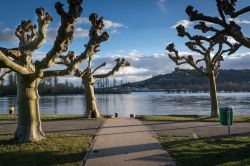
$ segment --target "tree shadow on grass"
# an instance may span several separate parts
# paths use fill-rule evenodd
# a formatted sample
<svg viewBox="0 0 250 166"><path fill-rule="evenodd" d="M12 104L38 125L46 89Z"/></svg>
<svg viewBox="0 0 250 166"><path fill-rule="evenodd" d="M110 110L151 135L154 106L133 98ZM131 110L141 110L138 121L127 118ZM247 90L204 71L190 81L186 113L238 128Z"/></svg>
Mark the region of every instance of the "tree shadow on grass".
<svg viewBox="0 0 250 166"><path fill-rule="evenodd" d="M58 152L44 151L46 152L16 152L4 153L0 153L1 157L0 156L0 161L1 165L6 166L15 166L19 165L28 166L32 166L37 165L35 166L41 165L42 166L57 165L66 164L66 163L71 165L70 163L74 164L79 165L84 156L84 153L79 153L81 152L75 153L65 154L61 154Z"/></svg>
<svg viewBox="0 0 250 166"><path fill-rule="evenodd" d="M243 136L242 139L197 139L199 140L192 139L182 138L174 140L168 140L166 141L162 140L162 144L171 155L172 157L176 159L179 165L199 165L206 166L215 165L219 165L232 162L236 162L236 165L250 165L250 143L249 138L245 140Z"/></svg>
<svg viewBox="0 0 250 166"><path fill-rule="evenodd" d="M43 142L35 143L28 143L18 144L16 143L11 135L10 135L5 138L1 139L0 140L0 165L3 166L18 166L16 165L25 166L40 166L60 165L64 164L71 165L80 165L80 163L87 151L83 149L76 149L74 152L66 148L70 145L65 145L65 147L61 145L60 146L60 148L55 150L51 150L50 145L53 146L53 142L46 145L48 147L42 147ZM81 137L81 135L53 135L53 139L66 138L66 139L75 137L73 138ZM60 141L56 144L62 144L64 142ZM29 145L32 144L34 145Z"/></svg>

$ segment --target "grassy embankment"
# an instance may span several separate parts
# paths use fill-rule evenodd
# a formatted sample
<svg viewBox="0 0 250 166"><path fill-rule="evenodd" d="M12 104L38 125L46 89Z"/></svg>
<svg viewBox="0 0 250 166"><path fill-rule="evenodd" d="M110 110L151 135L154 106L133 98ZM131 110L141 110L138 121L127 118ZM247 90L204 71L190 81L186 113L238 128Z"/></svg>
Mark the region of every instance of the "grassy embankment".
<svg viewBox="0 0 250 166"><path fill-rule="evenodd" d="M17 144L14 142L13 135L0 135L0 165L8 166L21 165L28 165L26 166L33 165L80 165L80 163L88 149L92 141L92 137L87 135L79 134L46 134L47 139L36 143L34 142L22 144ZM42 121L70 120L77 120L84 119L82 115L41 115ZM0 115L0 120L17 120L17 115ZM97 119L101 120L102 118Z"/></svg>
<svg viewBox="0 0 250 166"><path fill-rule="evenodd" d="M171 157L175 159L178 165L187 166L193 165L208 166L217 165L230 166L234 165L236 166L241 165L243 166L250 165L250 137L249 136L245 137L241 137L225 138L214 139L210 138L198 139L183 137L160 137L159 140L162 144L163 147L167 150Z"/></svg>
<svg viewBox="0 0 250 166"><path fill-rule="evenodd" d="M13 136L9 135L0 136L0 165L6 166L27 165L25 166L34 165L80 165L81 162L91 143L92 139L90 136L83 135L79 134L48 134L47 139L40 142L35 143L15 144L13 138Z"/></svg>
<svg viewBox="0 0 250 166"><path fill-rule="evenodd" d="M146 116L138 116L137 118L144 121L186 121L203 122L219 122L219 118L212 118L208 116L190 115L174 115L150 116L144 115ZM250 122L250 116L240 116L236 115L235 117L234 115L234 122Z"/></svg>
<svg viewBox="0 0 250 166"><path fill-rule="evenodd" d="M178 165L186 166L195 165L207 166L216 165L225 165L230 166L235 165L250 165L250 137L248 136L243 137L221 138L203 138L197 139L186 137L171 137L167 136L165 137L159 137L159 141L161 142L163 147L167 150L171 157L175 159ZM211 118L207 116L200 116L194 115L188 116L182 115L178 116L174 115L172 116L141 116L137 118L145 121L169 121L206 122L219 122L219 118ZM250 116L234 116L234 121L239 123L240 122L250 122Z"/></svg>

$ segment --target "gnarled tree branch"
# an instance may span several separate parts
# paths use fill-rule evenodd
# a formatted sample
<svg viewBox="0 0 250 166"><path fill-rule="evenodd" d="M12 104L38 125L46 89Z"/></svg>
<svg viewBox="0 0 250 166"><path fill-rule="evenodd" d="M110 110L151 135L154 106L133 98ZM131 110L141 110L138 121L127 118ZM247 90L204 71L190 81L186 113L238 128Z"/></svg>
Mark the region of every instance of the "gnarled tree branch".
<svg viewBox="0 0 250 166"><path fill-rule="evenodd" d="M58 1L55 5L57 12L61 17L61 24L58 30L58 33L56 39L52 48L46 55L46 56L40 63L37 67L38 69L39 70L47 68L55 64L55 59L64 52L68 50L68 45L72 42L74 29L74 25L77 19L80 15L82 11L83 10L81 6L82 0L68 0L69 6L68 12L65 12L63 8L63 4L59 2Z"/></svg>
<svg viewBox="0 0 250 166"><path fill-rule="evenodd" d="M93 75L94 78L106 78L112 75L116 72L118 72L120 68L131 65L123 58L122 59L118 58L114 61L116 61L116 64L111 71L107 72L109 73L101 74Z"/></svg>

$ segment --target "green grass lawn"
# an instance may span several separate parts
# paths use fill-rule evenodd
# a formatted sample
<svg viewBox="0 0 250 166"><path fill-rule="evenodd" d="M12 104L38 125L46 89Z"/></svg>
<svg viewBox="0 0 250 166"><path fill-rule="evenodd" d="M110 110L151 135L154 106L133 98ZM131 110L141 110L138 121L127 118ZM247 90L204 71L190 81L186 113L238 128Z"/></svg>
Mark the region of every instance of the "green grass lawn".
<svg viewBox="0 0 250 166"><path fill-rule="evenodd" d="M212 118L208 116L204 116L192 115L168 115L150 116L144 115L146 116L138 116L137 118L144 121L189 121L206 122L219 122L219 118ZM250 122L250 116L234 116L234 122Z"/></svg>
<svg viewBox="0 0 250 166"><path fill-rule="evenodd" d="M48 114L46 115L41 115L41 120L44 121L62 120L74 120L87 119L82 117L84 116L82 115L52 115ZM18 116L17 118L17 115L16 115L2 114L4 115L0 115L0 120L17 120ZM97 118L100 119L104 119L102 118Z"/></svg>
<svg viewBox="0 0 250 166"><path fill-rule="evenodd" d="M167 150L171 157L175 159L178 165L187 166L207 166L222 165L224 166L241 165L243 166L250 165L250 136L246 137L240 137L226 138L214 139L210 138L204 139L196 139L184 137L160 137L159 139L163 147Z"/></svg>
<svg viewBox="0 0 250 166"><path fill-rule="evenodd" d="M80 165L81 161L82 160L92 141L92 137L84 135L76 134L78 135L70 134L47 134L48 139L35 143L15 144L12 135L0 136L0 166L15 166L20 165L24 166L43 165Z"/></svg>

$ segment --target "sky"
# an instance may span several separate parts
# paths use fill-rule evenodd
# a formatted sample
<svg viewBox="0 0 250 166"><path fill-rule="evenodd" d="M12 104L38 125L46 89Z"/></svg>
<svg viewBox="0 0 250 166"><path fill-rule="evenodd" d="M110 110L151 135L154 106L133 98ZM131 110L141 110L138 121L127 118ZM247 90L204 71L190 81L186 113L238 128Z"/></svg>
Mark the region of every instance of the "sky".
<svg viewBox="0 0 250 166"><path fill-rule="evenodd" d="M95 57L93 65L96 66L105 61L108 65L98 72L104 73L110 70L114 64L114 60L118 57L124 57L130 62L131 66L122 70L116 74L113 78L123 80L123 82L131 82L146 79L156 75L169 73L173 71L175 67L174 63L169 59L165 50L168 43L174 42L178 50L184 53L191 53L185 46L186 39L178 37L175 27L179 24L184 25L190 33L194 34L197 32L191 29L195 25L189 21L184 9L189 5L193 6L201 12L214 16L219 16L216 9L215 0L157 0L83 0L82 6L84 10L81 16L75 26L74 41L68 49L79 53L83 52L84 46L88 40L88 32L90 25L87 17L93 12L104 17L105 29L110 35L110 40L101 44L100 51ZM0 3L0 46L10 48L18 46L18 41L14 33L17 27L23 19L30 19L36 24L36 18L35 9L42 6L53 17L53 21L49 26L46 41L40 49L35 51L33 57L35 59L41 59L51 47L55 38L57 33L57 29L60 24L60 19L54 8L55 0L9 0ZM225 60L222 64L222 68L227 69L242 69L249 68L250 60L250 52L247 48L242 48L235 54L229 57L226 55ZM237 22L243 28L243 32L247 35L250 34L250 13L238 18ZM239 0L237 8L240 8L249 5L250 0ZM70 77L65 78L79 83L80 81L78 78ZM66 0L61 1L65 6L66 10L67 6ZM85 65L81 65L82 70Z"/></svg>

